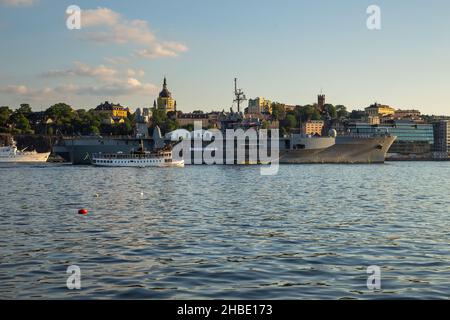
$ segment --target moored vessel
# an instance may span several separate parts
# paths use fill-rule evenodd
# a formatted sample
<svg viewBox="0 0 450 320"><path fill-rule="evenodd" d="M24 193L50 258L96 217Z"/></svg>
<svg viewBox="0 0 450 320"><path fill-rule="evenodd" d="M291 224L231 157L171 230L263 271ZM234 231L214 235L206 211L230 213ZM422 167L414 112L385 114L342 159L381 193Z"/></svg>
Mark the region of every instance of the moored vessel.
<svg viewBox="0 0 450 320"><path fill-rule="evenodd" d="M31 151L19 150L16 145L16 143L13 139L11 146L0 147L0 162L3 163L46 163L50 155L50 152L43 153L39 153L35 151Z"/></svg>
<svg viewBox="0 0 450 320"><path fill-rule="evenodd" d="M145 151L142 144L140 149L134 153L134 151L127 153L97 153L92 155L91 163L96 166L107 167L138 167L142 168L149 167L184 167L184 160L173 160L172 155L172 147L168 146L161 149L150 151Z"/></svg>

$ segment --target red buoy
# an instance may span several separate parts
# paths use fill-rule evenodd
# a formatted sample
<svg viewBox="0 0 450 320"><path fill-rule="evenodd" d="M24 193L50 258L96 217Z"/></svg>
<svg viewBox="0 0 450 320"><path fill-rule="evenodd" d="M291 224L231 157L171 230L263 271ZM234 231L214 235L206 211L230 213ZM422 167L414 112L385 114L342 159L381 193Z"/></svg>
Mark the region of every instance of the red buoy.
<svg viewBox="0 0 450 320"><path fill-rule="evenodd" d="M88 214L88 210L86 209L81 209L77 212L81 215L87 215Z"/></svg>

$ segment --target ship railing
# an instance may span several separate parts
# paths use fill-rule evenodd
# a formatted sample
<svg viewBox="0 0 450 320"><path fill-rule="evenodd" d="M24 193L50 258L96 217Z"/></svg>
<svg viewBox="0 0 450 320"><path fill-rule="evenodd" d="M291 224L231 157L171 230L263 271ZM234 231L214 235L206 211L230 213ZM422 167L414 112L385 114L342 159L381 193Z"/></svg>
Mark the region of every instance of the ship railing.
<svg viewBox="0 0 450 320"><path fill-rule="evenodd" d="M118 140L123 139L133 139L137 140L144 139L142 138L137 138L136 136L124 135L104 135L106 136L99 135L78 135L80 136L75 135L72 135L68 136L58 136L64 140L73 140L82 138L83 139L90 139L92 140L109 138L107 139L114 139ZM145 141L146 139L144 138Z"/></svg>
<svg viewBox="0 0 450 320"><path fill-rule="evenodd" d="M157 158L170 157L171 155L170 153L166 152L164 153L160 153L138 154L112 154L94 153L91 158L98 159L112 160L117 159L121 160L130 159L137 159L135 160L144 159L152 159Z"/></svg>
<svg viewBox="0 0 450 320"><path fill-rule="evenodd" d="M337 135L339 136L337 137L343 137L362 138L366 138L383 137L391 137L393 136L389 133L377 133L369 134L351 133L341 133Z"/></svg>

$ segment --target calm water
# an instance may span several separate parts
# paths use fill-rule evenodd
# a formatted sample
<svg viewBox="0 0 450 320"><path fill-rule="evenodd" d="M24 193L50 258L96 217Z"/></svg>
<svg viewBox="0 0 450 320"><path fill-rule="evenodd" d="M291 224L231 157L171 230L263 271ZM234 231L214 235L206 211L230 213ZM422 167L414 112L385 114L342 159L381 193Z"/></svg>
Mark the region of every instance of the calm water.
<svg viewBox="0 0 450 320"><path fill-rule="evenodd" d="M425 163L415 162L378 165L308 165L282 166L278 175L271 177L260 176L258 167L224 166L209 167L203 166L169 169L98 168L61 165L28 166L4 165L0 167L0 298L75 298L176 299L191 298L282 299L317 298L332 299L351 298L368 299L391 298L450 298L450 163ZM374 293L368 290L366 268L375 264L382 269L382 290ZM81 269L81 291L71 291L66 288L66 268L77 264ZM89 209L89 216L79 216L77 210L84 207Z"/></svg>

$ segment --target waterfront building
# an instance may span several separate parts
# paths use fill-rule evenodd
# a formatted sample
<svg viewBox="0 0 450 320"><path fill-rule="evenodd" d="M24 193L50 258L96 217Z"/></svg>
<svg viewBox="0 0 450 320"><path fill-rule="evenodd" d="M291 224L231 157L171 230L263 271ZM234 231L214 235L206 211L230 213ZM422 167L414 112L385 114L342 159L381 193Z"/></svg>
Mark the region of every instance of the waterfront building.
<svg viewBox="0 0 450 320"><path fill-rule="evenodd" d="M433 123L434 131L434 141L435 139L433 154L435 158L448 158L450 151L450 120L440 120L440 121Z"/></svg>
<svg viewBox="0 0 450 320"><path fill-rule="evenodd" d="M122 123L124 122L124 118L128 117L128 116L130 112L129 108L124 107L119 104L114 104L107 101L103 103L96 107L94 111L97 113L107 114L109 117L103 120L105 121L102 121L106 124Z"/></svg>
<svg viewBox="0 0 450 320"><path fill-rule="evenodd" d="M369 125L379 125L381 122L380 117L378 116L368 116L368 121Z"/></svg>
<svg viewBox="0 0 450 320"><path fill-rule="evenodd" d="M311 120L301 124L301 132L302 134L311 135L322 135L322 133L324 126L324 121L320 120Z"/></svg>
<svg viewBox="0 0 450 320"><path fill-rule="evenodd" d="M402 110L398 109L398 111L397 109L393 115L393 118L399 120L403 119L407 119L416 120L421 119L421 112L417 110Z"/></svg>
<svg viewBox="0 0 450 320"><path fill-rule="evenodd" d="M181 128L184 128L188 126L193 126L195 122L201 122L202 128L208 128L209 124L209 119L207 114L201 111L195 111L191 113L183 113L178 116L177 117L177 121Z"/></svg>
<svg viewBox="0 0 450 320"><path fill-rule="evenodd" d="M191 113L179 113L177 116L177 121L180 127L184 128L189 126L193 126L197 122L201 122L203 128L219 128L219 118L220 112L215 112L205 113L202 111L195 111Z"/></svg>
<svg viewBox="0 0 450 320"><path fill-rule="evenodd" d="M261 97L258 97L254 99L249 99L247 111L247 113L252 114L263 114L263 113L267 114L271 114L272 112L272 106L271 108L272 103L271 101Z"/></svg>
<svg viewBox="0 0 450 320"><path fill-rule="evenodd" d="M395 111L395 109L387 105L383 105L376 103L365 109L365 110L368 116L377 117L382 117L394 115Z"/></svg>
<svg viewBox="0 0 450 320"><path fill-rule="evenodd" d="M176 112L176 102L174 98L173 100L172 94L168 89L166 77L164 77L163 88L158 97L156 105L158 109L164 110L166 113L171 112Z"/></svg>
<svg viewBox="0 0 450 320"><path fill-rule="evenodd" d="M410 154L422 154L431 153L434 142L434 132L432 124L417 123L412 121L392 121L389 123L385 123L378 125L371 125L367 123L362 123L360 122L349 124L348 129L351 133L365 135L370 135L380 133L385 133L387 132L394 136L397 136L397 139L389 151L389 153Z"/></svg>
<svg viewBox="0 0 450 320"><path fill-rule="evenodd" d="M135 113L135 118L136 122L145 123L149 123L152 116L152 111L148 108L144 108L143 107L142 112L140 108L138 108Z"/></svg>

